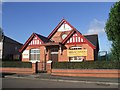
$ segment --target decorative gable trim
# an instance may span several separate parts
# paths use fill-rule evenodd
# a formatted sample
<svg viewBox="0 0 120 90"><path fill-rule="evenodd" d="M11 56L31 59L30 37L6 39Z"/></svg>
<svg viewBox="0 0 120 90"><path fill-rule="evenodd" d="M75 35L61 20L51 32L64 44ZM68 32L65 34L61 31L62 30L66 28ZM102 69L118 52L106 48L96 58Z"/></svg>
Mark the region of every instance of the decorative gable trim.
<svg viewBox="0 0 120 90"><path fill-rule="evenodd" d="M70 32L70 34L62 41L62 44L64 44L67 43L68 44L68 43L72 43L73 44L73 43L76 43L77 40L77 43L87 43L88 45L94 49L96 48L96 46L94 46L90 41L87 40L79 31L77 31L75 28L73 31ZM72 39L72 41L70 41L71 38L74 38L74 40ZM79 37L81 38L81 40L79 40ZM76 37L78 37L76 38ZM72 37L73 36L73 37ZM82 40L82 41L81 41ZM79 42L80 41L80 42Z"/></svg>
<svg viewBox="0 0 120 90"><path fill-rule="evenodd" d="M72 27L70 26L65 22L64 22L57 31L61 32L66 31L70 31L74 28L70 28Z"/></svg>
<svg viewBox="0 0 120 90"><path fill-rule="evenodd" d="M44 43L34 32L25 43L19 51L20 52L22 52L28 45L35 45L35 41L36 43L35 39L36 37L37 39L36 40L40 40L38 41L42 43L40 44ZM39 43L38 45L40 45ZM34 41L34 44L33 43ZM38 44L36 44L36 45L37 45Z"/></svg>
<svg viewBox="0 0 120 90"><path fill-rule="evenodd" d="M71 38L67 41L67 45L68 44L80 43L84 43L85 41L81 36L76 33L74 33Z"/></svg>
<svg viewBox="0 0 120 90"><path fill-rule="evenodd" d="M73 29L62 42L62 44L65 44L68 39L69 41L69 39L75 32Z"/></svg>
<svg viewBox="0 0 120 90"><path fill-rule="evenodd" d="M43 43L42 40L39 39L37 35L35 35L31 41L30 40L29 45L41 45Z"/></svg>
<svg viewBox="0 0 120 90"><path fill-rule="evenodd" d="M61 20L61 21L51 33L49 34L48 39L52 39L51 38L57 31L61 26L64 22L65 23L69 25L73 30L75 28L68 22L64 19Z"/></svg>

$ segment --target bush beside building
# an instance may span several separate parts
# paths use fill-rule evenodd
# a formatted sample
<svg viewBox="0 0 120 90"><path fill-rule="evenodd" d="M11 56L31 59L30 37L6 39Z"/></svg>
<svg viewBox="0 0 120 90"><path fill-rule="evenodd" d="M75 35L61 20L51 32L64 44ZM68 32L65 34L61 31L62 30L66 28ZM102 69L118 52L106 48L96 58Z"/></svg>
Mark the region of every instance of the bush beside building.
<svg viewBox="0 0 120 90"><path fill-rule="evenodd" d="M119 62L120 64L120 62L110 61L90 61L86 62L53 62L52 64L52 68L55 69L120 69Z"/></svg>

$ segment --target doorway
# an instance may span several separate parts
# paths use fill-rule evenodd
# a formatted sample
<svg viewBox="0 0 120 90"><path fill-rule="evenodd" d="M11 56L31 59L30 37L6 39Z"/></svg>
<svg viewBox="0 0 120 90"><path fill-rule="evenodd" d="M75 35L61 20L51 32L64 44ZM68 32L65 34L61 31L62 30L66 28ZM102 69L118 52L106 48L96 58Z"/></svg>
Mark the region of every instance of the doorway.
<svg viewBox="0 0 120 90"><path fill-rule="evenodd" d="M57 47L55 48L51 48L51 59L53 62L57 62L58 60L58 48Z"/></svg>

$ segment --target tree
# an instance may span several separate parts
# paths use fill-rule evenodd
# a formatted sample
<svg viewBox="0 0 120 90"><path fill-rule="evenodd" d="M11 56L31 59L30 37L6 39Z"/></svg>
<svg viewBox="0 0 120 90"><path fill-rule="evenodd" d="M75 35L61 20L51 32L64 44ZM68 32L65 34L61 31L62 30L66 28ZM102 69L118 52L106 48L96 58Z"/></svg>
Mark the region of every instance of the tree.
<svg viewBox="0 0 120 90"><path fill-rule="evenodd" d="M120 1L118 2L116 2L113 6L113 8L112 6L109 14L109 17L106 23L105 29L106 35L107 33L108 40L112 41L112 47L111 51L113 56L114 56L114 60L116 60L120 61Z"/></svg>

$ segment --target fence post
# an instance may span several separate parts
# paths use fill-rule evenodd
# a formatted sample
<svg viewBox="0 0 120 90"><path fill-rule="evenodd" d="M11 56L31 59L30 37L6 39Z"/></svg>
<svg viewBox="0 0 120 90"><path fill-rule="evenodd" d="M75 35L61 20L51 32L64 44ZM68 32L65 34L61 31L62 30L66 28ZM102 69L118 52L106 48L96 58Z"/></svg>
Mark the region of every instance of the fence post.
<svg viewBox="0 0 120 90"><path fill-rule="evenodd" d="M34 75L37 71L37 67L36 66L37 62L36 61L32 61L32 72Z"/></svg>
<svg viewBox="0 0 120 90"><path fill-rule="evenodd" d="M47 68L46 69L48 74L51 74L52 72L52 61L50 60L48 61L47 62Z"/></svg>

